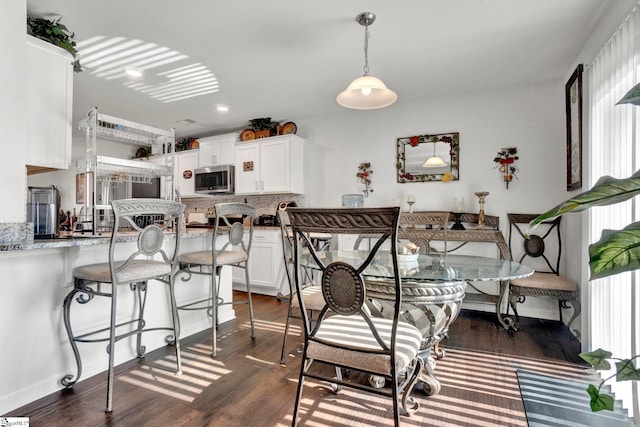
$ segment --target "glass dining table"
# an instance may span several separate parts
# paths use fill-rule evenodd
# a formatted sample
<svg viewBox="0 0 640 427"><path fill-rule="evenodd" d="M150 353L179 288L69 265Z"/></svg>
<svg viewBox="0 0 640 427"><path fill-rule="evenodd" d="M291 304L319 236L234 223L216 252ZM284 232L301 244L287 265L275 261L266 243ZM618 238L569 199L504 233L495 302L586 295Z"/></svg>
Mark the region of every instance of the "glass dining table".
<svg viewBox="0 0 640 427"><path fill-rule="evenodd" d="M507 281L526 277L533 274L533 269L517 262L480 256L433 253L431 254L399 255L398 267L402 280L402 316L408 322L414 325L422 332L423 340L421 347L420 356L425 362L425 368L420 377L425 392L430 395L438 394L441 386L434 373L435 360L445 356L444 350L438 346L447 335L451 324L458 316L464 299L467 282L486 281ZM379 251L375 256L372 262L363 272L368 296L375 299L381 306L395 298L393 263L389 252ZM369 251L358 251L329 250L316 253L325 265L340 261L358 265L369 256ZM301 266L313 269L319 268L310 255L306 254L301 257Z"/></svg>

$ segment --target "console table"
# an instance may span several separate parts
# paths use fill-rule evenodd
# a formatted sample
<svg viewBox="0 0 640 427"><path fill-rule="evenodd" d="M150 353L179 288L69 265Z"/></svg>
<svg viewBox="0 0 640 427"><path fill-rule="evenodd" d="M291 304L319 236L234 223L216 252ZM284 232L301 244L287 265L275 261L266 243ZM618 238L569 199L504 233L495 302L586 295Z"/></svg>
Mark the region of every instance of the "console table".
<svg viewBox="0 0 640 427"><path fill-rule="evenodd" d="M446 242L456 242L457 245L447 247L447 253L454 252L468 243L491 243L496 245L499 252L500 260L512 260L510 249L499 227L499 216L485 215L484 229L478 227L478 214L472 213L462 213L457 215L466 229L462 230L455 230L450 228L446 229ZM425 242L445 241L445 230L434 230L425 228L425 224L430 222L428 210L423 212L401 213L398 238L409 240L419 245L424 253ZM472 283L468 283L477 293L466 293L465 300L476 303L485 303L495 305L496 314L499 322L504 328L510 329L514 319L502 314L501 305L509 291L509 280L500 280L498 294L491 294L480 289ZM445 355L438 345L439 341L434 346L434 354L438 359ZM450 219L451 224L455 217L452 212Z"/></svg>

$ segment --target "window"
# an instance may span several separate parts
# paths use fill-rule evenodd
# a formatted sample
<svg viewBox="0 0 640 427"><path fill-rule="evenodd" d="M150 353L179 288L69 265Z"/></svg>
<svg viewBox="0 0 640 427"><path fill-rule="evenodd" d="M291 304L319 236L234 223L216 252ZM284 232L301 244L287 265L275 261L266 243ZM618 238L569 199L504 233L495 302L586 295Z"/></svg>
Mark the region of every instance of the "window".
<svg viewBox="0 0 640 427"><path fill-rule="evenodd" d="M588 182L591 187L603 174L621 178L631 176L640 166L636 146L640 143L639 124L640 108L628 104L616 106L616 102L632 87L640 81L640 41L635 42L640 35L640 12L635 8L595 59L589 69L589 152ZM630 357L640 353L640 330L637 317L640 313L639 292L636 285L639 281L637 272L629 272L590 282L587 286L587 304L589 317L586 340L590 351L601 348L611 351L614 357ZM589 210L589 243L598 240L603 229L620 229L639 218L636 199L623 203ZM610 382L617 399L621 399L624 406L635 419L639 420L637 382Z"/></svg>

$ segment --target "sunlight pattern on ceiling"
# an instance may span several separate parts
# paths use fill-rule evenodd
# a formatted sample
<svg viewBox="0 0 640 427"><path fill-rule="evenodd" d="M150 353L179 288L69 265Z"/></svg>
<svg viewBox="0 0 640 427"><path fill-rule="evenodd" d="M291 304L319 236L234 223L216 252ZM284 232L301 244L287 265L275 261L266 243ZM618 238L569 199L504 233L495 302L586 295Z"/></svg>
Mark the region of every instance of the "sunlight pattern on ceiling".
<svg viewBox="0 0 640 427"><path fill-rule="evenodd" d="M80 61L85 71L96 77L108 80L122 79L125 86L145 94L164 103L172 102L213 93L219 91L219 83L217 78L208 67L200 63L190 63L187 55L163 46L135 39L131 40L123 37L107 38L103 36L97 36L77 43ZM144 75L138 78L132 78L126 73L125 69L136 69L142 71Z"/></svg>

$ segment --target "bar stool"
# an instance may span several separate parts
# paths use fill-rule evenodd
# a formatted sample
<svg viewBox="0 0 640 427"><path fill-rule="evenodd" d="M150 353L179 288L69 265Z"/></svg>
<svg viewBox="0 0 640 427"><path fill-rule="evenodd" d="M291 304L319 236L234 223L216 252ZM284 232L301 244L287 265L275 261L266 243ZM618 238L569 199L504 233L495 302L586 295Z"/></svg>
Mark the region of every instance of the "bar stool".
<svg viewBox="0 0 640 427"><path fill-rule="evenodd" d="M176 307L177 310L207 310L208 315L212 318L212 357L217 357L217 340L218 306L232 304L248 304L251 328L251 338L255 339L252 302L251 295L251 286L249 278L249 257L253 236L253 220L256 216L254 207L244 203L221 203L214 205L216 218L210 250L192 252L179 255L179 273L187 273L186 278L181 277L181 282L187 282L193 274L208 276L210 285L210 295L203 299L185 304ZM247 299L242 301L225 301L219 297L220 291L220 271L223 266L230 266L244 269L247 288ZM244 219L248 220L248 232L245 239ZM175 317L178 321L178 332L179 330L179 319L176 311Z"/></svg>
<svg viewBox="0 0 640 427"><path fill-rule="evenodd" d="M173 333L164 339L169 344L174 344L177 361L177 374L181 374L179 342L176 331L175 300L173 290L173 279L178 267L177 259L180 243L180 222L185 208L184 204L172 201L152 199L126 199L112 202L114 225L110 240L108 262L76 267L73 271L74 287L64 299L63 308L64 322L77 365L77 375L68 374L62 378L61 383L66 388L72 388L82 375L82 364L77 342L88 343L107 342L108 366L106 412L112 413L115 342L136 334L137 356L141 358L145 356L145 348L142 344L141 337L142 332L158 330L169 330ZM71 308L74 300L80 304L87 304L96 297L110 298L110 321L109 326L78 335L74 334L71 322ZM153 280L169 285L171 305L172 327L147 327L144 319L147 297L147 284ZM118 287L128 285L138 299L133 319L118 323L116 317ZM167 233L172 226L176 237L169 239L173 234Z"/></svg>

